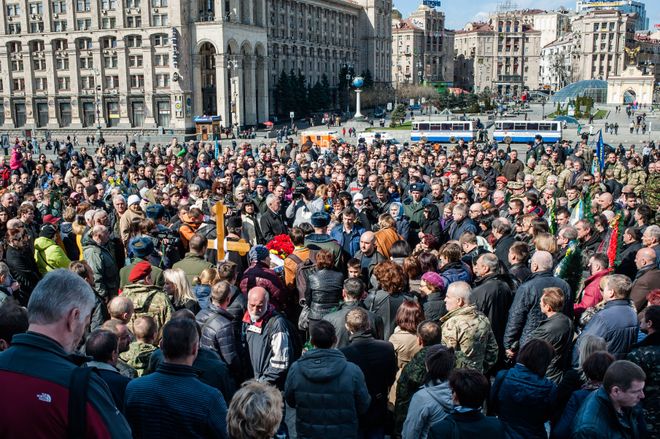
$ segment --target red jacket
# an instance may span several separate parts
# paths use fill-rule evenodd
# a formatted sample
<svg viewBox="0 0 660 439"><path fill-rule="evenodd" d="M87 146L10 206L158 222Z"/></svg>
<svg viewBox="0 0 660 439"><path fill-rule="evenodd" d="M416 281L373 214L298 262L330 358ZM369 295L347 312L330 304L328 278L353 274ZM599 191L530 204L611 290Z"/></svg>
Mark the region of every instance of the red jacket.
<svg viewBox="0 0 660 439"><path fill-rule="evenodd" d="M611 269L606 269L600 271L586 279L584 288L581 294L579 303L574 304L574 313L576 318L580 316L586 309L594 306L603 300L602 294L600 290L600 279L610 273Z"/></svg>

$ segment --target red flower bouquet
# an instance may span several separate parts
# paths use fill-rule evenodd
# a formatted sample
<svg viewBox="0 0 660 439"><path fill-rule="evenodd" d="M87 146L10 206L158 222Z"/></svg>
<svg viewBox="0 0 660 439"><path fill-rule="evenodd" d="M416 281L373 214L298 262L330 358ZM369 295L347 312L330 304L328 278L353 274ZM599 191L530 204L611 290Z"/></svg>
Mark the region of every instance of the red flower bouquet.
<svg viewBox="0 0 660 439"><path fill-rule="evenodd" d="M270 241L266 245L267 248L271 253L276 255L282 259L284 259L288 256L293 252L295 248L290 238L287 234L281 234L276 236Z"/></svg>

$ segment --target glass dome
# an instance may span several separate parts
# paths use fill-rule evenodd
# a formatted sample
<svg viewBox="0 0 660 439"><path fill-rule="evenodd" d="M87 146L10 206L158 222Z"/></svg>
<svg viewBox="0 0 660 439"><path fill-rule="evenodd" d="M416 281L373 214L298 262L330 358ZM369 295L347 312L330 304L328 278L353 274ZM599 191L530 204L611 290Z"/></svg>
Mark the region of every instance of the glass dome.
<svg viewBox="0 0 660 439"><path fill-rule="evenodd" d="M550 99L550 102L566 103L576 98L585 96L593 98L594 103L605 103L607 100L607 81L601 80L583 80L568 85L555 93Z"/></svg>

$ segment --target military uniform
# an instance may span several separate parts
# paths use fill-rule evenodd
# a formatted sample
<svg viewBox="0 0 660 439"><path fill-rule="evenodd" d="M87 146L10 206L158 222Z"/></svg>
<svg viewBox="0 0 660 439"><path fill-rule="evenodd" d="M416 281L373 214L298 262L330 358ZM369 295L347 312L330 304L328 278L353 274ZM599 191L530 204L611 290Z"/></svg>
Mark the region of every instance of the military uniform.
<svg viewBox="0 0 660 439"><path fill-rule="evenodd" d="M625 185L627 180L628 175L628 171L626 169L621 163L617 161L617 162L613 164L608 162L605 165L604 171L612 169L614 173L614 179L621 183L621 184Z"/></svg>
<svg viewBox="0 0 660 439"><path fill-rule="evenodd" d="M572 175L572 170L570 169L564 169L559 173L558 178L558 187L561 189L565 191L567 188L571 179Z"/></svg>
<svg viewBox="0 0 660 439"><path fill-rule="evenodd" d="M646 190L641 194L646 202L649 206L653 212L657 212L658 208L660 205L660 173L656 173L649 175L646 185Z"/></svg>
<svg viewBox="0 0 660 439"><path fill-rule="evenodd" d="M647 174L641 166L637 166L629 170L627 180L627 184L633 186L635 194L643 194L645 191L645 183L647 178Z"/></svg>
<svg viewBox="0 0 660 439"><path fill-rule="evenodd" d="M423 347L419 352L415 354L408 364L404 367L397 382L396 391L396 399L394 415L395 421L395 430L400 433L407 415L410 402L414 393L418 390L423 383L427 372L425 364L425 358L428 347Z"/></svg>
<svg viewBox="0 0 660 439"><path fill-rule="evenodd" d="M532 173L535 179L534 187L539 188L543 187L546 183L547 179L552 173L551 169L546 165L540 162Z"/></svg>
<svg viewBox="0 0 660 439"><path fill-rule="evenodd" d="M457 354L456 368L466 367L478 370L483 373L487 372L496 363L498 355L498 346L488 318L476 309L475 305L469 305L451 311L440 319L442 326L442 344L448 347L453 347Z"/></svg>
<svg viewBox="0 0 660 439"><path fill-rule="evenodd" d="M156 346L138 341L134 341L129 346L129 350L120 354L120 358L136 370L138 378L142 376L147 368L152 353L156 350Z"/></svg>
<svg viewBox="0 0 660 439"><path fill-rule="evenodd" d="M129 329L133 332L133 324L136 318L145 315L152 317L158 326L158 335L157 339L159 340L163 325L170 319L174 311L169 297L158 287L141 283L133 283L125 286L122 292L122 296L132 300L134 307L134 312L128 324Z"/></svg>

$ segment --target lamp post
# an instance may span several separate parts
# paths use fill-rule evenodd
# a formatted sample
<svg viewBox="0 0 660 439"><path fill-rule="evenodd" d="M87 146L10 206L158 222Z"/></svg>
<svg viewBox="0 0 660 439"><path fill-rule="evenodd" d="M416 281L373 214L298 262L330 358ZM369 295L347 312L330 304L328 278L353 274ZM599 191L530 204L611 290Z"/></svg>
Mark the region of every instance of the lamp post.
<svg viewBox="0 0 660 439"><path fill-rule="evenodd" d="M355 119L358 120L362 119L364 117L361 113L361 101L360 96L362 91L361 88L364 84L364 80L362 77L358 76L353 79L352 84L355 88L356 98L356 112L354 116Z"/></svg>
<svg viewBox="0 0 660 439"><path fill-rule="evenodd" d="M102 89L101 82L100 72L98 69L94 69L93 72L94 73L96 82L94 91L95 103L95 113L96 131L97 143L102 139L101 125L100 121L101 105L101 93Z"/></svg>
<svg viewBox="0 0 660 439"><path fill-rule="evenodd" d="M348 63L343 65L347 72L346 75L347 90L346 93L346 113L348 114L350 111L349 102L350 104L350 91L351 81L353 77L353 65Z"/></svg>
<svg viewBox="0 0 660 439"><path fill-rule="evenodd" d="M229 59L227 62L227 69L229 73L229 85L230 105L229 120L227 121L229 126L233 133L233 124L235 123L235 119L237 119L236 109L238 92L239 91L235 90L234 83L232 76L232 71L238 68L238 61L235 59Z"/></svg>

